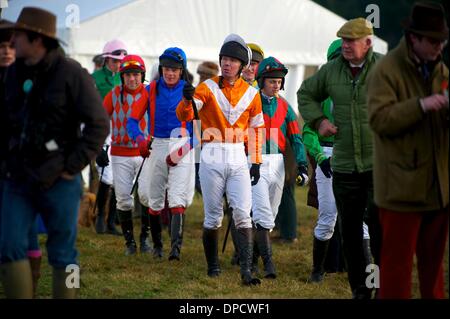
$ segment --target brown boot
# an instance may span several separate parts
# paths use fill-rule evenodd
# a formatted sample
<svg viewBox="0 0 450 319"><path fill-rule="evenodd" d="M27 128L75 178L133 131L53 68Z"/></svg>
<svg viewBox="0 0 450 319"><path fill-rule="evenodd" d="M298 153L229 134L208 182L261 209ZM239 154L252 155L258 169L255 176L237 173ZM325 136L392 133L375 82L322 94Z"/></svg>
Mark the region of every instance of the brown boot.
<svg viewBox="0 0 450 319"><path fill-rule="evenodd" d="M38 280L40 279L41 275L41 256L37 257L28 257L30 264L32 277L33 291L33 298L35 299L37 295L37 290Z"/></svg>
<svg viewBox="0 0 450 319"><path fill-rule="evenodd" d="M5 263L0 265L0 276L2 280L4 292L6 298L13 299L30 299L33 297L32 292L32 279L29 260L24 259L23 260Z"/></svg>
<svg viewBox="0 0 450 319"><path fill-rule="evenodd" d="M52 286L53 299L76 299L78 294L79 289L75 287L67 287L67 280L69 273L63 268L61 269L53 267L53 271L52 276L53 279Z"/></svg>

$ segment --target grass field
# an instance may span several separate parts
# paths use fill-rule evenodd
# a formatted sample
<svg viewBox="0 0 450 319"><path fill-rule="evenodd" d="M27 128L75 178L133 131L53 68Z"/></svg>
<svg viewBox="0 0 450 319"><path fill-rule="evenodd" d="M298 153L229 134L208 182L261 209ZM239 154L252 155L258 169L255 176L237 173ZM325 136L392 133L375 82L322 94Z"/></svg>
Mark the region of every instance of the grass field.
<svg viewBox="0 0 450 319"><path fill-rule="evenodd" d="M109 235L97 235L93 229L79 228L78 246L80 252L81 280L80 298L153 298L170 299L201 298L228 298L251 299L257 298L310 299L322 298L329 299L351 298L346 274L327 274L322 284L308 284L307 280L312 264L312 232L317 216L316 210L306 206L306 188L296 188L296 194L298 218L298 242L288 244L277 241L273 243L274 259L279 277L275 280L263 280L259 287L243 287L240 283L239 267L230 265L232 250L231 237L224 254L219 255L223 274L217 278L209 278L206 274L206 262L201 241L203 213L201 198L197 194L194 203L187 211L184 240L180 262L167 260L170 243L167 231L163 232L164 249L165 257L161 260L156 260L150 255L124 256L124 245L123 238ZM51 270L44 258L41 278L38 289L38 298L51 298ZM413 281L413 298L419 298L416 272ZM446 287L448 293L448 252L445 263ZM140 229L139 219L135 219L135 235L138 239ZM225 223L221 230L221 236L219 244L221 248L226 227ZM45 248L45 236L41 236L40 241ZM0 296L4 296L1 286L0 287ZM271 236L277 236L275 231Z"/></svg>

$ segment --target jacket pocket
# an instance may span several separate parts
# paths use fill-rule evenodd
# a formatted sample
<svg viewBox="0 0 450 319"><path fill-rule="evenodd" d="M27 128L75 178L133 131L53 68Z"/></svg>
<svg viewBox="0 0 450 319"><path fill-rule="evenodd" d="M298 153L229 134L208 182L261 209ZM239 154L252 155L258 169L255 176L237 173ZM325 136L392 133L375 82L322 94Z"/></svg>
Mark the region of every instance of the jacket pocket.
<svg viewBox="0 0 450 319"><path fill-rule="evenodd" d="M426 204L427 192L429 188L429 181L428 166L426 162L418 165L414 168L410 167L406 168L396 163L388 163L387 186L387 193L386 200L394 202L405 202L411 204Z"/></svg>
<svg viewBox="0 0 450 319"><path fill-rule="evenodd" d="M41 164L31 167L26 167L26 172L28 173L28 177L32 185L34 185L43 190L50 189L56 181L60 176L64 169L65 161L65 157L61 150L49 153Z"/></svg>

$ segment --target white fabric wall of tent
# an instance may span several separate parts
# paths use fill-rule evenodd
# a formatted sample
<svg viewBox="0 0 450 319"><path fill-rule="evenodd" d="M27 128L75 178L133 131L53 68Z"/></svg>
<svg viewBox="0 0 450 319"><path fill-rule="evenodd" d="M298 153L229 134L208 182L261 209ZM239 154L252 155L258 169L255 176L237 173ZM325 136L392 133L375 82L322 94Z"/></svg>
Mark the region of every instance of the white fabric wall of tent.
<svg viewBox="0 0 450 319"><path fill-rule="evenodd" d="M23 6L38 6L53 12L58 16L58 36L67 43L66 52L90 71L93 69L92 57L101 52L104 44L114 38L121 38L128 46L128 51L143 56L149 70L166 47L178 46L186 52L188 59L188 69L194 74L198 64L206 60L218 62L218 54L224 38L230 33L237 33L247 41L259 44L264 50L266 56L275 56L289 67L284 95L297 112L297 102L296 93L304 77L305 66L312 65L318 66L326 62L326 52L329 45L336 37L336 31L344 24L346 20L309 0L140 0L9 0L7 8L3 8L2 17L15 22ZM374 46L375 50L382 53L387 53L387 42L375 37Z"/></svg>

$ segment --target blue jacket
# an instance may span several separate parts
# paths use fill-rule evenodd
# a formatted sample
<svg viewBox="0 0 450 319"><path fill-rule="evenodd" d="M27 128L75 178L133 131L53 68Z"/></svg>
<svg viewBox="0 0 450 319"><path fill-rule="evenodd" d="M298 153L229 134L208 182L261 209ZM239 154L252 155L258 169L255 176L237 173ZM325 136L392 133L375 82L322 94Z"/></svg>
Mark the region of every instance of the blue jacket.
<svg viewBox="0 0 450 319"><path fill-rule="evenodd" d="M162 77L157 82L157 89L155 115L154 119L149 118L149 123L148 128L150 135L153 127L151 127L154 123L154 137L163 138L169 138L173 129L180 128L182 125L176 115L176 109L183 96L183 89L185 82L184 80L180 80L176 86L172 88L168 88ZM139 129L138 120L131 117L128 121L127 128L128 132L133 140L136 140L137 136L142 135ZM186 123L186 128L189 132L189 135L192 136L192 123ZM150 102L147 105L147 110L148 114L151 114L150 109ZM146 88L146 89L150 97L150 84Z"/></svg>

